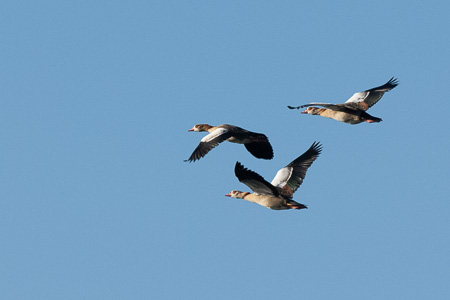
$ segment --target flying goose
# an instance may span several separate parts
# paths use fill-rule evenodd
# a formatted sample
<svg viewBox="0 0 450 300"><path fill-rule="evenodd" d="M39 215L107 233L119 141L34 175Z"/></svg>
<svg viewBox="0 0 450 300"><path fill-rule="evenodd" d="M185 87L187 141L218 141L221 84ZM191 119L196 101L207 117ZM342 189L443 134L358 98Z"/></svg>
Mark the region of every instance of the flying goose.
<svg viewBox="0 0 450 300"><path fill-rule="evenodd" d="M293 195L302 183L305 177L307 170L319 155L322 149L322 145L315 141L308 150L285 167L279 170L271 183L267 182L264 178L255 172L244 167L240 162L236 162L235 169L235 174L239 181L247 185L254 193L244 192L234 190L224 196L246 200L274 210L295 209L308 208L304 205L292 200Z"/></svg>
<svg viewBox="0 0 450 300"><path fill-rule="evenodd" d="M192 131L201 132L206 131L210 133L202 138L199 144L192 154L189 159L185 160L191 162L198 160L203 157L212 149L225 140L234 143L243 144L250 153L257 158L266 159L273 159L273 150L271 144L270 144L266 135L249 131L233 125L224 124L217 126L213 126L206 124L198 124L188 131Z"/></svg>
<svg viewBox="0 0 450 300"><path fill-rule="evenodd" d="M393 77L386 83L387 84L364 91L356 93L343 104L316 103L316 102L296 107L288 106L291 109L298 109L308 107L306 110L302 111L303 114L318 115L336 120L342 122L352 124L358 124L362 122L366 122L370 123L383 121L382 119L369 115L366 111L381 99L385 92L389 91L398 85L398 80ZM326 108L310 107L315 105L324 107Z"/></svg>

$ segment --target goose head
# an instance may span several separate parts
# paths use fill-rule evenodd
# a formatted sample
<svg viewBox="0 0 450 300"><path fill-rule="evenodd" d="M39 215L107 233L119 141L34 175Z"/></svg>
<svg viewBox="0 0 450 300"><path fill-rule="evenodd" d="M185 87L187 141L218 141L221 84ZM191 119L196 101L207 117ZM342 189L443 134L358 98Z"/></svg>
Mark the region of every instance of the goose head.
<svg viewBox="0 0 450 300"><path fill-rule="evenodd" d="M200 132L207 131L213 126L211 126L207 124L198 124L196 125L192 128L187 131L191 131Z"/></svg>

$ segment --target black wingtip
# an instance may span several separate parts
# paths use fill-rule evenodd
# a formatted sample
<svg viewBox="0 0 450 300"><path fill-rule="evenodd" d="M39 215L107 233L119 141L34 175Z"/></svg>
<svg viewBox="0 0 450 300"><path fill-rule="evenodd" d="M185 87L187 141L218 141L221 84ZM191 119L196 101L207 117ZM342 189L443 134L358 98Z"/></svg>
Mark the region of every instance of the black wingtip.
<svg viewBox="0 0 450 300"><path fill-rule="evenodd" d="M252 143L248 143L244 144L245 148L255 157L261 159L266 159L268 160L273 159L274 156L273 149L269 142L256 142Z"/></svg>
<svg viewBox="0 0 450 300"><path fill-rule="evenodd" d="M392 88L396 87L399 83L398 78L393 77L391 78L390 78L388 82L385 84L391 86L391 88Z"/></svg>
<svg viewBox="0 0 450 300"><path fill-rule="evenodd" d="M236 174L240 171L244 169L244 167L238 160L235 165L235 174Z"/></svg>
<svg viewBox="0 0 450 300"><path fill-rule="evenodd" d="M323 148L323 146L320 142L316 141L311 145L310 149L315 151L316 152L318 153L315 155L320 155L321 152Z"/></svg>
<svg viewBox="0 0 450 300"><path fill-rule="evenodd" d="M246 173L256 173L246 168L238 161L237 160L235 167L235 174L237 178L241 181L243 177L244 177ZM248 177L248 174L247 175Z"/></svg>
<svg viewBox="0 0 450 300"><path fill-rule="evenodd" d="M193 153L189 159L185 159L184 162L188 162L191 163L197 161L195 160L199 160L199 158L197 158Z"/></svg>
<svg viewBox="0 0 450 300"><path fill-rule="evenodd" d="M235 175L238 179L240 181L241 181L243 177L243 173L244 175L246 171L250 171L244 167L238 160L235 165L234 171Z"/></svg>
<svg viewBox="0 0 450 300"><path fill-rule="evenodd" d="M300 106L294 107L292 106L286 106L290 109L298 109L302 107Z"/></svg>

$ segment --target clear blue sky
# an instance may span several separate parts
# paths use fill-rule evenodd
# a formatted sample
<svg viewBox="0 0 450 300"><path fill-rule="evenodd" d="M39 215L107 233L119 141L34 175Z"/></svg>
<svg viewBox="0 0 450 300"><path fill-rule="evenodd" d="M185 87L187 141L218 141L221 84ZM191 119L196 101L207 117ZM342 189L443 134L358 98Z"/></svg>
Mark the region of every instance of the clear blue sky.
<svg viewBox="0 0 450 300"><path fill-rule="evenodd" d="M450 280L450 135L449 124L450 40L449 1L2 1L0 8L0 92L0 152L0 299L450 299ZM270 180L277 171L306 150L315 140L323 143L323 152L310 169L294 199L309 206L305 211L272 211L254 204L223 196L232 190L250 190L236 179L233 170L236 160ZM354 93L383 84L394 75L401 83L368 112L384 120L378 124L350 125L286 109L286 105L301 105L312 101L343 102ZM276 154L272 161L254 159L243 146L224 143L196 163L184 163L205 134L186 131L196 123L231 124L268 135Z"/></svg>

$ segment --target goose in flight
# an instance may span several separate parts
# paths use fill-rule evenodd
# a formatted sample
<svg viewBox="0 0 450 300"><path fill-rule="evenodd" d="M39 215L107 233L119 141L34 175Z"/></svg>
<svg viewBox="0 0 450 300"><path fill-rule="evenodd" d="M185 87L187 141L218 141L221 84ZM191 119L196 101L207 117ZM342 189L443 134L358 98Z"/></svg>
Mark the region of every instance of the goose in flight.
<svg viewBox="0 0 450 300"><path fill-rule="evenodd" d="M297 202L292 199L293 195L302 183L305 177L307 170L320 154L322 149L322 145L315 141L308 150L285 167L279 170L271 183L267 182L264 178L255 172L246 168L240 163L236 161L235 170L235 174L239 181L248 186L254 193L244 192L234 190L225 196L246 200L274 210L297 209L307 208L306 206Z"/></svg>
<svg viewBox="0 0 450 300"><path fill-rule="evenodd" d="M210 133L202 138L199 144L187 161L192 162L198 160L206 155L206 154L220 143L226 140L233 143L243 144L250 153L257 158L266 159L273 159L273 150L271 144L270 144L266 135L249 131L233 125L224 124L217 126L213 126L206 124L198 124L188 131L192 131L201 132L206 131Z"/></svg>
<svg viewBox="0 0 450 300"><path fill-rule="evenodd" d="M385 92L387 92L394 88L398 85L398 81L396 78L392 77L388 82L383 85L364 91L356 93L343 104L317 103L316 102L296 107L288 106L289 109L298 109L307 107L307 109L301 112L304 114L318 115L336 120L342 122L352 124L358 124L362 122L366 122L370 123L383 121L382 119L377 117L372 116L366 112L371 107L377 103L381 99ZM314 107L315 105L325 107L323 108Z"/></svg>

